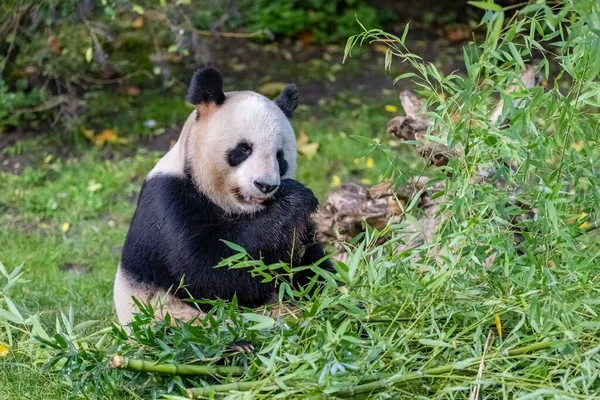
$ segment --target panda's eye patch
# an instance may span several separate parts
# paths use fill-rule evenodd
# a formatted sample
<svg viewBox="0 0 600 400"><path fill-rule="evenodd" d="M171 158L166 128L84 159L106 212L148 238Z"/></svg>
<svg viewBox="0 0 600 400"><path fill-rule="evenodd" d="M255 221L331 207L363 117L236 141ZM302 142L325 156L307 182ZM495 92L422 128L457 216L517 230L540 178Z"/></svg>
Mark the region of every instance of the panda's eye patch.
<svg viewBox="0 0 600 400"><path fill-rule="evenodd" d="M227 161L230 166L234 167L239 165L247 159L252 153L252 145L249 143L244 141L239 143L233 148L227 151Z"/></svg>
<svg viewBox="0 0 600 400"><path fill-rule="evenodd" d="M287 172L288 168L288 164L286 160L284 158L284 154L283 150L279 150L276 154L277 162L278 160L280 176L282 176Z"/></svg>

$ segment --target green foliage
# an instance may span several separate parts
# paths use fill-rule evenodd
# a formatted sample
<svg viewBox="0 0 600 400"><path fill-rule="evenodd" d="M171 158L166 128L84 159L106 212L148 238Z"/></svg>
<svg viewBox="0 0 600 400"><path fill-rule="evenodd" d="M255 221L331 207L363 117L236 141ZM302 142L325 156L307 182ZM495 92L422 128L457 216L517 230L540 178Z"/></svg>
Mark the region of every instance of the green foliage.
<svg viewBox="0 0 600 400"><path fill-rule="evenodd" d="M250 26L256 29L267 29L277 35L292 38L301 33L312 35L317 42L333 42L347 37L356 30L357 18L366 26L378 26L378 14L376 9L370 6L363 0L338 0L334 1L320 0L303 1L299 0L289 1L278 1L260 0L252 2L253 6L252 11L248 16Z"/></svg>
<svg viewBox="0 0 600 400"><path fill-rule="evenodd" d="M222 2L196 1L135 1L127 0L42 2L9 0L0 4L0 42L6 43L0 58L0 132L15 130L41 130L50 126L66 127L71 131L78 131L98 109L86 101L83 94L103 90L113 95L115 87L134 86L136 90L159 87L167 89L185 86L174 77L186 76L200 62L205 62L208 56L203 38L222 31L250 39L273 39L273 35L296 38L299 33L308 33L307 41L332 42L346 37L356 29L356 16L369 26L376 26L378 19L376 11L363 0L293 2L283 1L267 1L249 2L242 0Z"/></svg>

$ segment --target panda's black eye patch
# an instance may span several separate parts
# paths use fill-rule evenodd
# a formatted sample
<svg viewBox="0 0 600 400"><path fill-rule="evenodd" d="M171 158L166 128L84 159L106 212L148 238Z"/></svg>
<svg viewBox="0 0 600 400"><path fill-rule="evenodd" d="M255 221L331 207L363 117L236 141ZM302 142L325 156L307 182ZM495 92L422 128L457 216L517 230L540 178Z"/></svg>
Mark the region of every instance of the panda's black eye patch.
<svg viewBox="0 0 600 400"><path fill-rule="evenodd" d="M239 165L247 159L252 153L252 145L245 141L239 143L233 148L227 151L227 161L230 166L235 167Z"/></svg>
<svg viewBox="0 0 600 400"><path fill-rule="evenodd" d="M277 162L278 160L280 176L283 176L288 170L288 164L286 160L284 158L284 154L283 150L279 150L276 154Z"/></svg>

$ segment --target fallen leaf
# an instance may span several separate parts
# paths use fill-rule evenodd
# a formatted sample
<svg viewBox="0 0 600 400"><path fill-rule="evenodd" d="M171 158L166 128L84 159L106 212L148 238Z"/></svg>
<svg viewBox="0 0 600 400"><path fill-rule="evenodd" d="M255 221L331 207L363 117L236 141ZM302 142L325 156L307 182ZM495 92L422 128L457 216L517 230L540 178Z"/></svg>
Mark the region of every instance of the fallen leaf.
<svg viewBox="0 0 600 400"><path fill-rule="evenodd" d="M144 21L142 17L137 17L132 21L131 26L132 27L136 29L137 29L141 28L144 24Z"/></svg>
<svg viewBox="0 0 600 400"><path fill-rule="evenodd" d="M312 32L304 31L305 32L300 32L297 36L298 39L306 45L307 45L311 44L315 42L315 37L313 33Z"/></svg>
<svg viewBox="0 0 600 400"><path fill-rule="evenodd" d="M319 142L309 143L309 139L308 135L306 135L305 131L301 131L297 139L297 148L298 152L306 157L310 160L315 156L319 147Z"/></svg>
<svg viewBox="0 0 600 400"><path fill-rule="evenodd" d="M48 39L47 44L48 49L54 54L56 55L60 54L61 50L61 45L60 41L57 37L53 36Z"/></svg>
<svg viewBox="0 0 600 400"><path fill-rule="evenodd" d="M454 42L461 41L468 39L471 37L471 33L469 29L467 27L463 26L456 26L450 28L446 30L446 38L450 41Z"/></svg>
<svg viewBox="0 0 600 400"><path fill-rule="evenodd" d="M499 315L497 313L495 316L495 322L498 334L501 339L503 337L502 326L501 320Z"/></svg>
<svg viewBox="0 0 600 400"><path fill-rule="evenodd" d="M88 129L84 129L83 132L84 135L87 139L92 140L95 134L94 130Z"/></svg>
<svg viewBox="0 0 600 400"><path fill-rule="evenodd" d="M6 357L8 355L9 351L9 347L8 345L4 343L0 343L0 358Z"/></svg>
<svg viewBox="0 0 600 400"><path fill-rule="evenodd" d="M39 72L37 67L33 66L30 65L25 68L24 73L29 76L35 76Z"/></svg>
<svg viewBox="0 0 600 400"><path fill-rule="evenodd" d="M117 141L118 137L115 131L111 130L105 130L98 135L93 137L92 139L95 145L98 146L102 146L107 143L113 143Z"/></svg>
<svg viewBox="0 0 600 400"><path fill-rule="evenodd" d="M85 54L85 59L87 63L90 63L92 61L93 53L92 47L88 47Z"/></svg>
<svg viewBox="0 0 600 400"><path fill-rule="evenodd" d="M90 181L89 186L88 184L87 190L93 193L97 191L102 188L102 185L99 183L94 182L96 181Z"/></svg>
<svg viewBox="0 0 600 400"><path fill-rule="evenodd" d="M70 229L70 224L67 222L66 222L61 225L61 230L64 234L65 233Z"/></svg>
<svg viewBox="0 0 600 400"><path fill-rule="evenodd" d="M130 86L126 88L125 93L129 96L136 97L140 95L141 91L138 87Z"/></svg>
<svg viewBox="0 0 600 400"><path fill-rule="evenodd" d="M229 66L232 70L236 72L240 72L245 70L247 69L247 65L243 63L231 63Z"/></svg>
<svg viewBox="0 0 600 400"><path fill-rule="evenodd" d="M339 176L337 175L333 175L332 177L331 186L333 187L337 187L341 186L341 180Z"/></svg>
<svg viewBox="0 0 600 400"><path fill-rule="evenodd" d="M269 97L273 97L279 94L286 86L286 84L281 82L269 82L264 84L259 87L258 91L265 96Z"/></svg>
<svg viewBox="0 0 600 400"><path fill-rule="evenodd" d="M584 212L579 216L578 221L579 222L580 222L587 218L588 214ZM579 225L579 228L583 228L582 229L587 227L591 225L590 224L588 221L585 221Z"/></svg>
<svg viewBox="0 0 600 400"><path fill-rule="evenodd" d="M385 108L386 111L390 112L394 113L392 112L397 112L398 110L398 108L396 106L392 105L386 105Z"/></svg>

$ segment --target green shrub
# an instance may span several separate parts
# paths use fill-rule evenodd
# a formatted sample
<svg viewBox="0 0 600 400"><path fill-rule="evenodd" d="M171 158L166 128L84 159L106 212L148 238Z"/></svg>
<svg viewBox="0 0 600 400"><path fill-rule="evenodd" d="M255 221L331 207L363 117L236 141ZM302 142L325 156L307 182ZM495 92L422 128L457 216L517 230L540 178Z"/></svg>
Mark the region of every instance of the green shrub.
<svg viewBox="0 0 600 400"><path fill-rule="evenodd" d="M276 35L293 38L302 33L311 34L317 42L332 42L347 38L351 34L356 31L356 18L360 19L365 26L372 27L378 25L378 14L376 9L370 6L363 0L338 0L334 1L320 0L303 1L299 0L287 1L278 1L261 0L253 2L253 9L247 16L251 29L267 29Z"/></svg>

